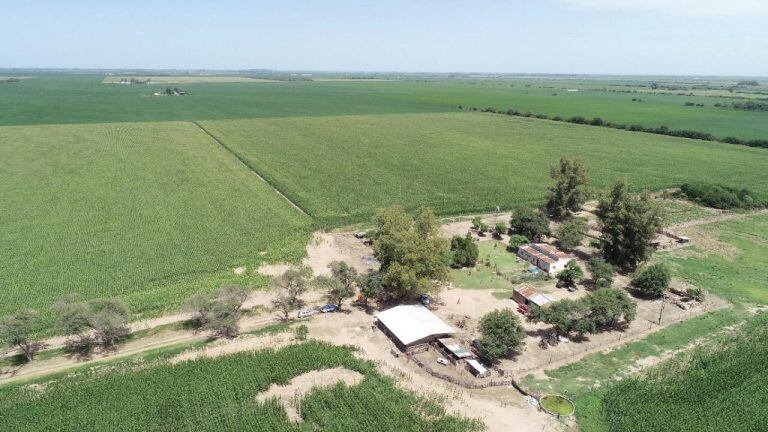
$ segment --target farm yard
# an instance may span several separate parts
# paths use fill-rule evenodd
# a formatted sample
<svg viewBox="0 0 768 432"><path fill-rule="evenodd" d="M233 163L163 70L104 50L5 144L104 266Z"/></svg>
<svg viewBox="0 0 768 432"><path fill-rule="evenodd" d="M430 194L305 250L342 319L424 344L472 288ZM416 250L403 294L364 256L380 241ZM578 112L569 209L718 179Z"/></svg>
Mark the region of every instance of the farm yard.
<svg viewBox="0 0 768 432"><path fill-rule="evenodd" d="M654 430L717 430L716 417L762 410L765 357L766 254L768 217L760 203L768 198L768 149L539 119L532 114L593 116L629 124L660 125L750 139L768 138L765 113L712 106L723 99L758 99L763 88L746 89L730 82L685 83L691 95L674 93L672 83L625 79L496 78L390 75L351 78L330 74L288 82L238 75L85 75L42 73L17 85L0 86L0 114L0 244L0 318L31 307L41 312L42 324L35 334L49 345L32 361L13 348L0 352L0 429L48 430L86 424L97 430L263 430L532 431L581 430L588 432L644 430L644 418L655 417ZM576 304L598 291L588 259L601 253L595 200L573 215L587 218L586 233L568 255L586 273L570 287L516 255L509 230L479 235L474 215L493 229L524 208L542 206L553 181L547 172L562 157L579 157L589 169L591 199L601 198L621 177L630 181L632 195L647 189L664 211L657 233L666 231L651 260L639 269L613 268L608 290L626 295L633 307L633 321L585 332L555 333L553 324L540 321L515 289L523 283L552 303L569 300ZM379 325L377 315L394 300L362 291L378 279L354 278L352 291L337 297L338 260L367 277L383 269L376 247L380 231L370 230L374 213L399 204L410 214L427 205L444 219L420 221L447 239L457 236L478 247L476 264L444 266L448 277L438 294L408 298L426 304L437 318L455 329L450 337L488 369L449 364L450 352L435 341L418 353L402 349ZM51 306L72 293L85 300L122 299L131 307L128 331L113 346L80 355L69 346ZM682 199L672 191L689 181L748 189L753 207L731 210L714 209ZM485 316L506 308L520 321L521 344L493 361L480 355ZM231 320L240 336L204 331L209 316L189 305L221 287L244 289ZM655 299L636 292L632 273L659 262L669 267L672 289ZM307 288L286 313L280 308L281 277L307 267ZM576 403L575 417L559 419L537 408L540 395L563 395ZM157 87L119 84L133 78L156 84L184 84L185 98L147 98ZM564 219L543 217L552 231L536 241L558 248ZM479 111L486 107L531 110L532 116L512 116ZM755 421L724 423L737 432L755 430ZM704 288L703 298L684 297L687 288ZM723 390L691 391L713 381ZM744 394L756 395L742 404L734 403Z"/></svg>

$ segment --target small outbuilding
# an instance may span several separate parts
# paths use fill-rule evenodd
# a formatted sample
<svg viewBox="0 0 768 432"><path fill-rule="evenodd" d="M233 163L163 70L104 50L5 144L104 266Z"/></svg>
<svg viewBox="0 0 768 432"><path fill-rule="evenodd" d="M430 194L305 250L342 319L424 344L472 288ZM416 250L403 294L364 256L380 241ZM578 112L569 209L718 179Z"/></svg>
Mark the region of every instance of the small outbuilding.
<svg viewBox="0 0 768 432"><path fill-rule="evenodd" d="M512 299L520 305L541 307L553 301L550 297L540 293L531 285L523 283L515 287L513 291Z"/></svg>
<svg viewBox="0 0 768 432"><path fill-rule="evenodd" d="M517 253L519 257L530 263L545 272L550 276L554 276L561 271L565 269L566 265L574 258L572 255L565 253L550 245L545 243L531 243L519 247Z"/></svg>
<svg viewBox="0 0 768 432"><path fill-rule="evenodd" d="M468 358L472 358L472 353L461 346L460 343L453 338L439 338L438 341L439 345L446 355L450 356L454 363L461 361Z"/></svg>
<svg viewBox="0 0 768 432"><path fill-rule="evenodd" d="M456 331L425 307L420 305L401 305L383 311L375 315L379 328L392 339L401 350L406 351L412 347L437 341L439 339L452 336Z"/></svg>
<svg viewBox="0 0 768 432"><path fill-rule="evenodd" d="M467 365L467 369L474 375L479 378L486 377L490 375L490 371L486 368L478 361L474 359L470 359L466 361Z"/></svg>

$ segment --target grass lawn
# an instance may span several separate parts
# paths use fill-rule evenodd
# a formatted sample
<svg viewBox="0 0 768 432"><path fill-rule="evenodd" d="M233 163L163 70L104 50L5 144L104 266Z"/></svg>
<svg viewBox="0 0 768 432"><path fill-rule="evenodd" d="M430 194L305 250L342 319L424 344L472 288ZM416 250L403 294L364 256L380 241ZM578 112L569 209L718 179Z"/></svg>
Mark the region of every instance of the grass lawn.
<svg viewBox="0 0 768 432"><path fill-rule="evenodd" d="M450 416L439 406L397 388L392 380L378 373L374 365L354 357L351 348L333 346L316 342L308 342L276 350L249 351L215 358L204 358L172 365L165 360L179 350L160 351L152 358L141 358L83 370L63 376L35 381L36 386L13 385L0 388L0 430L42 431L77 428L87 424L89 430L113 431L218 431L222 430L289 431L321 430L326 431L473 431L481 429L477 422ZM305 372L341 367L363 374L364 378L358 385L348 387L342 384L312 391L301 401L300 411L304 422L296 424L288 419L282 406L276 401L256 402L256 395L268 389L272 383L285 383Z"/></svg>
<svg viewBox="0 0 768 432"><path fill-rule="evenodd" d="M562 156L580 156L590 167L594 186L598 191L607 189L620 177L628 177L636 188L660 189L678 186L685 181L713 181L734 185L748 184L761 196L768 196L768 176L761 175L768 162L768 150L522 118L476 113L450 113L446 114L419 114L205 121L203 125L285 194L304 208L323 226L337 226L369 220L376 208L398 203L410 209L429 204L441 215L483 212L525 204L541 203L549 184L548 167Z"/></svg>
<svg viewBox="0 0 768 432"><path fill-rule="evenodd" d="M718 212L712 209L702 206L698 204L679 200L668 200L664 199L659 201L665 210L665 216L662 224L665 226L687 222L689 221L702 219L719 214Z"/></svg>
<svg viewBox="0 0 768 432"><path fill-rule="evenodd" d="M453 285L458 288L467 289L491 289L496 291L494 295L498 294L504 298L509 298L512 289L526 273L525 272L529 265L525 262L517 258L516 254L509 252L503 242L496 240L477 242L479 250L479 262L475 268L452 269L451 274ZM502 275L497 274L499 271Z"/></svg>
<svg viewBox="0 0 768 432"><path fill-rule="evenodd" d="M128 301L138 316L175 308L194 292L216 289L223 282L257 286L269 281L250 272L265 260L300 260L313 223L278 197L272 189L257 178L192 123L137 123L92 125L0 127L0 157L4 168L0 173L0 196L4 197L0 217L0 287L0 316L26 308L36 308L47 314L48 306L70 293L79 293L83 298L120 297ZM232 268L246 265L250 276L236 277Z"/></svg>
<svg viewBox="0 0 768 432"><path fill-rule="evenodd" d="M678 277L727 299L732 302L743 302L763 305L768 303L768 228L768 215L754 215L741 220L733 220L705 225L701 227L710 236L726 245L726 253L719 251L706 251L693 247L694 256L687 256L684 250L682 256L675 252L660 255L662 260L669 263Z"/></svg>

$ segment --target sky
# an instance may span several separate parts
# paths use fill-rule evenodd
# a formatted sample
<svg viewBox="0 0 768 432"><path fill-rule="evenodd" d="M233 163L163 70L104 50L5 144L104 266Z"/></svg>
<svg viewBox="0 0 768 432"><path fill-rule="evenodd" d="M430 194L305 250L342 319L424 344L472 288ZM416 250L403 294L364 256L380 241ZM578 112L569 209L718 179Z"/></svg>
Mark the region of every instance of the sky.
<svg viewBox="0 0 768 432"><path fill-rule="evenodd" d="M0 27L0 68L104 68L255 69L339 71L453 72L768 76L768 0L395 0L383 1L321 0L259 1L215 0L45 1L2 1Z"/></svg>

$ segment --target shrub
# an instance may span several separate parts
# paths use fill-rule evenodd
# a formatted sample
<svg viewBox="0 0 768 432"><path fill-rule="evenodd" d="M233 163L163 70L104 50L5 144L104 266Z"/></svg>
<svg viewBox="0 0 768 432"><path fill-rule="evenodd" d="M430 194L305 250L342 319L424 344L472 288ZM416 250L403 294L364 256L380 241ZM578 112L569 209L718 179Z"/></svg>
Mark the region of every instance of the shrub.
<svg viewBox="0 0 768 432"><path fill-rule="evenodd" d="M476 264L479 254L479 250L478 246L469 233L465 236L454 236L451 241L452 261L454 267L472 267Z"/></svg>
<svg viewBox="0 0 768 432"><path fill-rule="evenodd" d="M671 278L671 274L667 266L662 263L658 263L647 267L639 271L634 277L631 282L632 285L644 294L653 297L658 297L663 296L669 286Z"/></svg>
<svg viewBox="0 0 768 432"><path fill-rule="evenodd" d="M529 243L530 242L528 238L524 236L517 234L513 234L515 235L510 236L508 247L510 251L516 252L519 247Z"/></svg>

